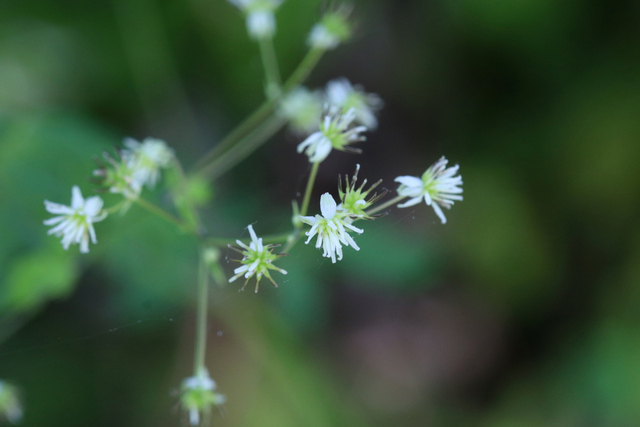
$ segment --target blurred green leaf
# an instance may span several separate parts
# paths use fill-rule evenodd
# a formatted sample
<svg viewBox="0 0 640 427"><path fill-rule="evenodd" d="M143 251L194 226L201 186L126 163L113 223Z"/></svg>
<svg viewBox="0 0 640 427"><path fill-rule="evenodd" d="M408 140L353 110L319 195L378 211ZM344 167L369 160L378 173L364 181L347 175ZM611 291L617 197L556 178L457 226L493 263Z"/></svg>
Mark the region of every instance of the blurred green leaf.
<svg viewBox="0 0 640 427"><path fill-rule="evenodd" d="M72 290L78 275L78 269L74 261L74 256L60 248L49 250L45 249L22 256L13 261L7 274L3 291L4 295L0 300L11 312L21 312L37 308L51 299L66 297Z"/></svg>

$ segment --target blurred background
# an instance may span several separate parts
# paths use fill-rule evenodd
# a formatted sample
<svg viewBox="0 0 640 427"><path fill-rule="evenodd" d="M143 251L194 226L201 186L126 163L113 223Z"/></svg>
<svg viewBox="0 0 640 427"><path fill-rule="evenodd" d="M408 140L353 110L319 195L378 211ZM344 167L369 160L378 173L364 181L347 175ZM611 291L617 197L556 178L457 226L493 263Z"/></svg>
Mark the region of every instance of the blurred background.
<svg viewBox="0 0 640 427"><path fill-rule="evenodd" d="M639 1L555 0L355 0L356 35L349 43L327 54L307 82L314 89L342 75L385 100L378 128L362 146L364 154L333 153L321 168L310 211L317 212L320 193L337 193L337 173L350 173L359 162L362 176L394 190L397 175L419 175L442 155L461 165L465 200L454 206L444 227L428 206L390 210L388 215L365 225L358 253L347 247L343 261L332 266L315 248L299 244L281 264L290 274L276 277L278 289L265 282L259 294L238 291L238 283L216 287L212 296L207 366L229 401L213 420L215 426L640 426L640 54ZM263 75L258 47L247 38L243 16L223 0L3 0L0 9L0 377L19 386L25 407L24 426L184 426L175 390L192 371L197 254L193 240L135 207L96 226L100 243L81 258L75 246L65 253L58 239L46 235L44 199L67 204L74 183L91 195L93 158L118 145L124 136L166 139L187 168L263 101ZM231 238L243 237L250 222L260 235L290 230L290 201L302 194L310 168L305 157L294 152L299 139L284 130L231 172L216 181L210 208L202 213L213 234ZM286 0L279 10L275 44L283 75L289 75L306 52L305 37L328 3L317 0ZM146 196L159 205L170 206L161 187Z"/></svg>

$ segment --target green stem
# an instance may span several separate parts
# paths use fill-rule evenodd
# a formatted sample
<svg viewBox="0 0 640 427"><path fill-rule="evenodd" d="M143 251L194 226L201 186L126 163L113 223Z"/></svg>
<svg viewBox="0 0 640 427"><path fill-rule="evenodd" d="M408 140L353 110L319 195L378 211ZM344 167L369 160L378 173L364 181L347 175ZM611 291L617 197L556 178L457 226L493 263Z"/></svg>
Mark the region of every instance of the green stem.
<svg viewBox="0 0 640 427"><path fill-rule="evenodd" d="M194 167L191 174L198 174L204 169L208 168L210 163L214 161L220 156L268 118L271 116L276 106L275 100L269 100L264 103L237 127L217 145L204 155L202 158Z"/></svg>
<svg viewBox="0 0 640 427"><path fill-rule="evenodd" d="M113 206L109 208L104 209L105 212L110 215L122 209L122 207L128 203L131 203L131 200L127 199L124 199L119 202Z"/></svg>
<svg viewBox="0 0 640 427"><path fill-rule="evenodd" d="M289 234L287 238L287 242L285 246L281 251L281 253L286 253L292 249L295 245L301 236L301 232L300 228L296 228L293 232Z"/></svg>
<svg viewBox="0 0 640 427"><path fill-rule="evenodd" d="M293 89L305 80L318 63L325 51L325 49L313 48L307 52L307 53L301 62L283 86L283 93L286 93Z"/></svg>
<svg viewBox="0 0 640 427"><path fill-rule="evenodd" d="M319 168L320 162L315 162L312 167L307 184L300 213L301 216L305 216L307 212L310 198L317 174Z"/></svg>
<svg viewBox="0 0 640 427"><path fill-rule="evenodd" d="M204 258L204 249L201 249L199 255L197 307L196 341L195 346L194 369L194 375L198 376L201 371L206 368L205 363L206 344L207 334L207 320L209 276Z"/></svg>
<svg viewBox="0 0 640 427"><path fill-rule="evenodd" d="M175 194L175 188L174 191L174 204L177 210L181 214L182 220L192 224L197 230L201 230L201 222L199 213L194 205L188 197L184 199L185 201L184 205L187 210L183 209L176 203L176 198L180 196L179 194ZM188 189L189 182L187 177L181 164L175 156L172 163L174 168L178 175L180 181L178 191L184 194Z"/></svg>
<svg viewBox="0 0 640 427"><path fill-rule="evenodd" d="M190 174L198 174L204 169L209 169L209 164L215 160L236 144L271 116L272 116L278 104L279 98L274 98L266 101L217 145L204 155L200 161L195 165ZM289 79L284 83L281 95L285 94L296 87L306 78L316 65L325 51L324 49L312 48L307 53Z"/></svg>
<svg viewBox="0 0 640 427"><path fill-rule="evenodd" d="M260 51L266 78L266 93L268 98L272 99L280 97L281 83L279 70L272 39L271 37L264 37L259 40Z"/></svg>
<svg viewBox="0 0 640 427"><path fill-rule="evenodd" d="M300 212L300 216L305 216L308 210L311 195L316 178L320 163L321 162L315 162L312 167L303 198L302 206ZM301 228L303 223L300 221L296 221L294 231L287 236L287 243L282 250L284 254L293 248L301 236Z"/></svg>
<svg viewBox="0 0 640 427"><path fill-rule="evenodd" d="M135 201L137 204L151 213L177 226L182 229L188 229L184 223L177 218L155 205L141 198L135 199Z"/></svg>
<svg viewBox="0 0 640 427"><path fill-rule="evenodd" d="M367 215L371 215L375 213L385 209L390 206L393 205L406 198L406 196L403 196L399 195L392 199L391 199L384 203L369 210L365 212Z"/></svg>
<svg viewBox="0 0 640 427"><path fill-rule="evenodd" d="M200 171L201 175L213 181L250 155L258 148L265 143L279 130L285 125L286 119L278 115L275 115L241 140L232 148L231 148L220 157L209 164Z"/></svg>

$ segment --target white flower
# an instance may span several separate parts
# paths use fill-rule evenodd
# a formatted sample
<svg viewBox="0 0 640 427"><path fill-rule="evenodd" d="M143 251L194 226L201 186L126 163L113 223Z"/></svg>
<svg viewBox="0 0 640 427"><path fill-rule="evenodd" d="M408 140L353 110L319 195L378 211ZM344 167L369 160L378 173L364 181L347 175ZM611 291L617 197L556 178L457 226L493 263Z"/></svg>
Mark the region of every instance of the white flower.
<svg viewBox="0 0 640 427"><path fill-rule="evenodd" d="M410 197L411 199L404 203L398 205L399 208L409 207L417 204L424 200L427 205L431 205L443 224L447 222L440 206L450 209L455 200L461 201L464 198L460 195L463 191L460 186L464 183L460 175L455 176L459 169L458 165L448 168L446 167L448 160L443 156L434 164L425 171L421 178L410 176L399 176L394 180L401 184L397 191L400 196Z"/></svg>
<svg viewBox="0 0 640 427"><path fill-rule="evenodd" d="M350 11L345 8L339 8L339 9L328 13L323 17L319 23L315 24L310 33L307 42L312 48L325 49L334 49L342 42L346 41L351 35L351 29L347 19L348 15Z"/></svg>
<svg viewBox="0 0 640 427"><path fill-rule="evenodd" d="M312 92L304 87L298 87L286 95L281 101L279 110L281 115L290 121L291 126L294 131L299 133L310 134L318 127L323 108L322 96L316 91Z"/></svg>
<svg viewBox="0 0 640 427"><path fill-rule="evenodd" d="M43 222L47 226L56 226L48 231L48 234L52 234L58 237L62 236L62 245L66 251L72 243L80 244L80 253L89 253L89 238L93 244L97 243L95 232L93 224L106 218L107 213L101 210L103 205L103 201L100 197L96 196L84 199L78 186L72 187L72 198L70 207L44 200L46 210L50 213L58 215Z"/></svg>
<svg viewBox="0 0 640 427"><path fill-rule="evenodd" d="M141 187L145 185L150 189L154 188L160 174L159 169L168 167L174 155L173 150L162 140L151 138L147 138L141 143L132 138L125 138L124 143L126 149L122 150L122 158L127 164L132 173L134 183L131 187Z"/></svg>
<svg viewBox="0 0 640 427"><path fill-rule="evenodd" d="M283 0L228 0L245 13L247 30L250 36L254 39L270 38L275 34L276 24L274 12L281 4Z"/></svg>
<svg viewBox="0 0 640 427"><path fill-rule="evenodd" d="M234 276L229 279L230 283L242 276L244 276L246 280L242 288L243 290L250 278L254 276L257 278L255 292L258 292L259 282L263 276L268 278L275 287L277 287L275 281L271 278L269 270L275 270L286 275L287 271L273 265L274 261L281 257L286 256L286 254L272 254L273 248L280 246L278 245L263 245L262 238L258 238L252 226L249 224L248 229L251 237L251 241L248 246L239 240L235 241L243 250L236 248L231 245L229 247L243 255L243 260L238 260L242 265L234 270Z"/></svg>
<svg viewBox="0 0 640 427"><path fill-rule="evenodd" d="M142 183L138 180L134 178L134 171L132 168L135 162L131 153L126 150L117 153L119 160L115 159L105 152L103 156L105 163L99 161L99 168L93 171L93 175L99 178L98 183L109 190L112 193L121 194L126 198L130 200L134 200L138 198L142 190Z"/></svg>
<svg viewBox="0 0 640 427"><path fill-rule="evenodd" d="M358 173L361 165L357 164L354 173L350 181L348 174L345 178L345 185L343 189L341 176L339 174L339 193L341 202L336 209L347 213L352 216L344 219L351 224L351 217L371 220L380 215L370 215L365 212L371 205L387 194L387 189L380 194L375 193L369 198L369 193L381 184L382 180L377 181L366 190L364 190L367 180L366 178L357 189L356 185L358 178Z"/></svg>
<svg viewBox="0 0 640 427"><path fill-rule="evenodd" d="M375 113L382 108L383 103L381 99L378 95L364 92L362 88L358 86L353 86L345 77L328 82L325 91L327 102L331 105L336 105L342 108L343 112L347 111L351 108L355 109L356 121L365 126L370 130L376 130L378 123Z"/></svg>
<svg viewBox="0 0 640 427"><path fill-rule="evenodd" d="M355 142L362 141L366 139L361 133L367 130L366 126L362 126L350 127L356 116L353 108L342 114L340 107L334 105L329 108L329 112L325 116L319 126L320 130L312 134L297 146L297 150L300 154L304 150L311 163L323 161L329 154L333 148L343 151L347 151L359 153L361 150L350 147L348 145Z"/></svg>
<svg viewBox="0 0 640 427"><path fill-rule="evenodd" d="M336 254L337 260L341 260L343 256L342 245L346 246L350 246L357 250L360 249L355 242L352 237L348 234L347 229L360 234L364 231L353 226L346 220L354 217L343 211L338 211L336 203L332 196L328 193L324 193L321 197L320 203L322 216L318 215L312 216L300 216L301 221L311 226L311 229L305 233L308 237L305 243L306 245L317 234L316 248L323 247L323 257L331 258L333 264L336 262Z"/></svg>
<svg viewBox="0 0 640 427"><path fill-rule="evenodd" d="M184 379L181 385L180 396L182 407L188 413L190 424L195 426L200 424L201 412L207 419L210 414L212 406L223 404L226 400L225 396L215 392L216 384L214 380L210 378L207 370L204 368L198 372L198 375Z"/></svg>

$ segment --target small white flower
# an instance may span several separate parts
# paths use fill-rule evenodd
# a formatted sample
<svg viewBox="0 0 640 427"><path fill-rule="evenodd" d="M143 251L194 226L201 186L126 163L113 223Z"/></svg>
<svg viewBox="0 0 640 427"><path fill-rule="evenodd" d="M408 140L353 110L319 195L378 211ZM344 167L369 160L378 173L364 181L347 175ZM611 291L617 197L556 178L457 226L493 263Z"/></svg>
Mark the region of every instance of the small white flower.
<svg viewBox="0 0 640 427"><path fill-rule="evenodd" d="M107 163L99 162L99 168L93 171L93 175L98 178L98 183L109 190L109 192L122 195L129 200L136 200L139 196L142 190L142 183L138 180L134 178L134 169L132 169L134 162L133 155L127 150L117 152L119 161L115 159L105 152L102 156Z"/></svg>
<svg viewBox="0 0 640 427"><path fill-rule="evenodd" d="M359 218L371 220L380 215L370 215L365 212L371 205L387 194L387 189L380 194L375 193L369 198L369 193L381 184L382 180L377 181L366 190L364 188L368 179L364 179L361 185L356 188L356 184L358 179L358 173L361 165L357 164L354 173L350 181L348 174L345 178L345 184L343 189L341 176L339 174L339 193L341 202L336 209L347 213L352 216L344 219L350 224L353 218Z"/></svg>
<svg viewBox="0 0 640 427"><path fill-rule="evenodd" d="M169 166L174 154L172 149L162 140L151 138L147 138L141 143L132 138L125 138L124 143L126 149L122 150L122 158L127 164L128 168L132 171L134 184L132 186L137 186L141 187L145 185L152 190L160 176L160 168L165 168Z"/></svg>
<svg viewBox="0 0 640 427"><path fill-rule="evenodd" d="M458 164L447 169L448 160L443 156L434 164L425 171L421 178L410 176L399 176L394 180L401 184L397 191L399 195L412 198L406 202L398 205L399 208L413 206L424 200L427 205L431 205L443 224L447 223L441 207L450 209L456 200L460 201L464 198L460 195L464 190L460 187L463 183L462 179L460 175L455 176L459 168Z"/></svg>
<svg viewBox="0 0 640 427"><path fill-rule="evenodd" d="M319 23L315 24L310 33L307 42L312 48L325 49L334 49L341 43L347 40L351 35L351 29L347 19L348 15L350 11L345 8L341 8L328 13L323 17Z"/></svg>
<svg viewBox="0 0 640 427"><path fill-rule="evenodd" d="M290 121L291 128L296 132L303 134L310 134L318 127L323 108L322 96L316 91L312 92L304 87L298 87L286 95L280 104L280 114Z"/></svg>
<svg viewBox="0 0 640 427"><path fill-rule="evenodd" d="M355 109L356 121L365 126L370 130L376 130L378 123L376 116L376 112L382 108L383 104L381 99L378 95L371 93L367 93L359 86L353 86L345 77L328 82L325 91L327 103L341 107L343 112L347 111L351 108Z"/></svg>
<svg viewBox="0 0 640 427"><path fill-rule="evenodd" d="M48 234L52 234L58 237L62 236L62 245L66 251L72 243L79 244L81 253L89 253L89 238L95 245L97 241L93 224L102 220L108 216L106 212L102 211L103 201L99 196L91 197L85 200L82 196L80 189L77 185L72 188L72 198L70 207L45 200L45 207L48 212L59 216L45 220L43 223L48 226L56 226L48 231Z"/></svg>
<svg viewBox="0 0 640 427"><path fill-rule="evenodd" d="M189 423L195 426L200 424L201 413L207 420L211 411L211 407L223 404L226 400L225 396L215 392L216 388L216 384L214 380L210 378L207 370L203 368L199 371L198 375L184 379L181 385L180 392L180 397L183 410L187 412L189 417Z"/></svg>
<svg viewBox="0 0 640 427"><path fill-rule="evenodd" d="M362 151L348 146L348 145L355 142L367 140L361 133L367 130L366 126L359 126L351 127L352 122L355 120L355 111L353 108L342 114L340 107L334 105L329 108L329 112L325 115L319 126L320 130L313 133L297 146L298 153L304 151L309 158L310 162L314 163L322 161L327 157L333 148L339 150L359 153Z"/></svg>
<svg viewBox="0 0 640 427"><path fill-rule="evenodd" d="M246 280L241 290L244 289L250 278L254 276L257 278L255 292L258 292L259 283L262 276L267 277L276 288L278 286L271 276L269 270L274 270L286 275L287 271L273 265L274 261L281 257L286 256L286 254L273 254L272 249L280 245L263 245L262 238L258 238L252 226L250 224L248 228L251 238L251 242L247 245L238 239L236 242L242 249L238 249L231 245L228 247L243 255L243 260L238 260L242 265L234 270L234 276L229 279L230 283L242 276L244 276Z"/></svg>
<svg viewBox="0 0 640 427"><path fill-rule="evenodd" d="M323 257L331 258L333 264L336 262L336 254L337 260L341 260L343 256L342 245L346 246L350 246L357 250L360 249L352 238L348 233L347 229L360 234L363 230L355 227L346 220L354 217L346 212L337 210L337 206L335 201L329 193L326 193L321 196L320 204L322 216L318 215L312 216L300 216L301 221L311 226L311 229L305 233L308 237L305 244L308 244L313 237L317 234L316 248L323 247Z"/></svg>
<svg viewBox="0 0 640 427"><path fill-rule="evenodd" d="M274 12L281 4L283 0L228 0L245 13L247 30L250 36L254 39L271 38L275 34L276 28L276 24Z"/></svg>

